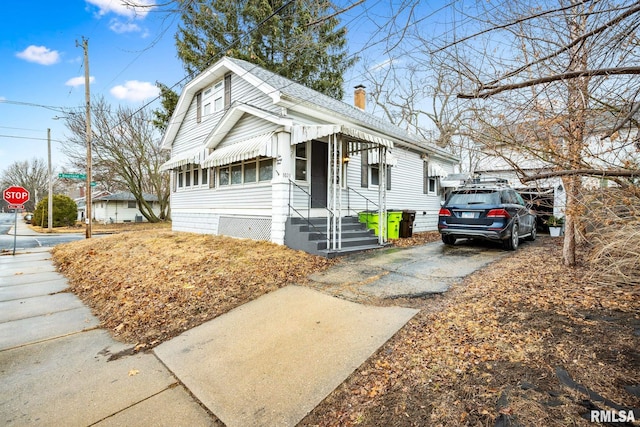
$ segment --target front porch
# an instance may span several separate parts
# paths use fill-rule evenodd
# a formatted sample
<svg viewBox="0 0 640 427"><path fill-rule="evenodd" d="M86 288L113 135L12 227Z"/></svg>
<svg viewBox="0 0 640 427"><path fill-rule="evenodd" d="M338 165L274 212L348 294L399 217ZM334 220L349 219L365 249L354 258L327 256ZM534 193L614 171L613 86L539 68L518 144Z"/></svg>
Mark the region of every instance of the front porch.
<svg viewBox="0 0 640 427"><path fill-rule="evenodd" d="M358 213L364 210L377 212L380 217L386 217L387 161L391 156L389 150L394 145L392 141L352 129L346 130L337 125L318 126L293 126L290 142L294 156L287 182L287 207L284 244L290 247L330 257L351 252L383 247L387 242L386 224L381 222L376 234L358 221ZM360 164L351 167L360 169L360 174L366 173L365 183L369 178L369 166L375 162L376 200L371 200L354 188L363 182L355 183L352 170L351 182L346 168L353 157L360 158Z"/></svg>

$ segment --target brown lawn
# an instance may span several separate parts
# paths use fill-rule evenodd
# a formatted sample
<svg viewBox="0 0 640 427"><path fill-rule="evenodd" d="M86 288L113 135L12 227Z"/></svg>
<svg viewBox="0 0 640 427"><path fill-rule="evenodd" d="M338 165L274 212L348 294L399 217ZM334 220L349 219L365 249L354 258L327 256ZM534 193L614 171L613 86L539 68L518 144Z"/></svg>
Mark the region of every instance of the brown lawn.
<svg viewBox="0 0 640 427"><path fill-rule="evenodd" d="M422 311L300 423L309 426L352 426L494 425L510 421L524 425L593 426L583 417L590 404L606 409L593 393L619 406L640 408L640 398L629 387L640 384L640 296L637 287L596 284L585 265L570 270L560 265L560 241L544 237L476 273L441 296L406 300L383 300L376 303L416 307ZM304 284L308 274L331 266L334 262L268 243L164 231L126 233L61 245L53 251L54 258L71 283L72 290L88 304L116 337L133 345L138 350L148 348L261 295L291 283ZM397 245L418 244L439 239L437 233L423 233L411 241L398 241Z"/></svg>

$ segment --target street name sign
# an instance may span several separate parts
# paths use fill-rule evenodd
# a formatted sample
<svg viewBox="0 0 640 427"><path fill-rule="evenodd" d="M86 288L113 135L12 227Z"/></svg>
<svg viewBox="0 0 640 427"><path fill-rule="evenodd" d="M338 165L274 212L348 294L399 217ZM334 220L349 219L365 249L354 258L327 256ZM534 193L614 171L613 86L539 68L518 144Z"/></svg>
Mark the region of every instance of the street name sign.
<svg viewBox="0 0 640 427"><path fill-rule="evenodd" d="M70 179L79 179L81 180L86 179L86 174L74 173L59 173L58 176L58 178Z"/></svg>

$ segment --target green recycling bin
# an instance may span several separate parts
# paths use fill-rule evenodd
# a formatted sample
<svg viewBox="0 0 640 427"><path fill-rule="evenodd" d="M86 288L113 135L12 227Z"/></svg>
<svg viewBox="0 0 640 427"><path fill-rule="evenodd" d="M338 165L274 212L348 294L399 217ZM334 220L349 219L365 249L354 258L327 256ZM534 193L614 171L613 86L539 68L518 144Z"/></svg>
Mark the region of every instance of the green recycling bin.
<svg viewBox="0 0 640 427"><path fill-rule="evenodd" d="M379 215L377 211L363 211L358 214L359 222L363 223L370 229L374 230L375 235L377 236L379 232Z"/></svg>
<svg viewBox="0 0 640 427"><path fill-rule="evenodd" d="M387 211L387 221L386 234L388 239L395 239L399 238L400 232L400 224L402 220L402 211ZM379 213L376 211L364 211L358 213L359 222L366 224L367 228L374 230L375 235L377 236L379 232Z"/></svg>
<svg viewBox="0 0 640 427"><path fill-rule="evenodd" d="M388 211L387 216L387 238L392 239L398 239L400 236L400 224L402 220L402 211Z"/></svg>

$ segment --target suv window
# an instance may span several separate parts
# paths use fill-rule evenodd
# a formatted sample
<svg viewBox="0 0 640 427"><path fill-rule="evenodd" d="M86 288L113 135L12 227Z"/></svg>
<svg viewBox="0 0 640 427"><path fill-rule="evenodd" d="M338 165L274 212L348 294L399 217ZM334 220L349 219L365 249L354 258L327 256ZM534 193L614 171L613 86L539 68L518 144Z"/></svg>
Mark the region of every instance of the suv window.
<svg viewBox="0 0 640 427"><path fill-rule="evenodd" d="M500 204L500 200L499 193L492 191L465 190L453 193L447 203L447 205L463 205L478 204L495 205Z"/></svg>
<svg viewBox="0 0 640 427"><path fill-rule="evenodd" d="M501 203L504 204L515 204L516 202L515 197L514 199L513 195L510 190L505 190L501 191Z"/></svg>

